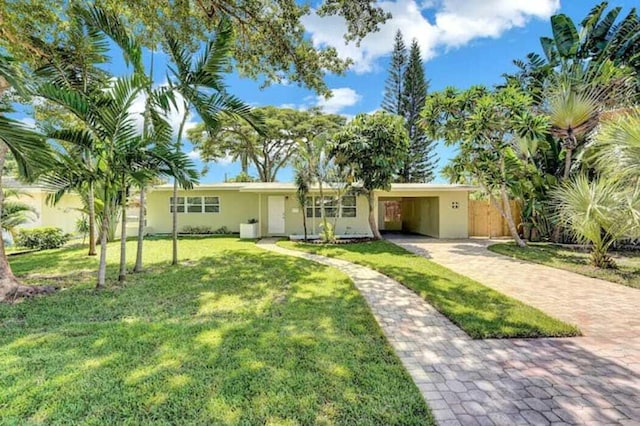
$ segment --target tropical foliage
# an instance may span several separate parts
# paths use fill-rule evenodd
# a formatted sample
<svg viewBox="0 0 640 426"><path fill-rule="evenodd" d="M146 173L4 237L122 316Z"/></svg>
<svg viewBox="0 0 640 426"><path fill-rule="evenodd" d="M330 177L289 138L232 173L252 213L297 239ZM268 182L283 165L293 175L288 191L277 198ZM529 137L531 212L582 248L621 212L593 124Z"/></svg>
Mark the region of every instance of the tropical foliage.
<svg viewBox="0 0 640 426"><path fill-rule="evenodd" d="M387 113L382 110L373 114L361 114L357 116L340 132L335 135L334 140L333 155L338 166L348 167L352 176L352 180L359 183L368 201L368 220L371 232L375 239L381 238L374 212L375 190L389 190L395 174L401 163L403 156L409 146L409 140L404 121L401 117Z"/></svg>

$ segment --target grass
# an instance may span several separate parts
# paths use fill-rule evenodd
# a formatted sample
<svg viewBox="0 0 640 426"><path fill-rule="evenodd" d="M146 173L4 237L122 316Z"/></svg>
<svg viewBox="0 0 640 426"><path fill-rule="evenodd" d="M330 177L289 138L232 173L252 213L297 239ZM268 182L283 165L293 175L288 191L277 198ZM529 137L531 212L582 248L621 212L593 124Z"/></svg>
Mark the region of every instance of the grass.
<svg viewBox="0 0 640 426"><path fill-rule="evenodd" d="M324 246L284 241L278 244L285 247L343 259L372 268L398 281L418 294L473 338L551 337L580 335L578 328L550 317L539 310L531 307L491 289L424 258L413 254L394 244L382 240L373 242L333 246Z"/></svg>
<svg viewBox="0 0 640 426"><path fill-rule="evenodd" d="M127 283L100 291L92 290L97 259L84 256L85 248L51 250L11 258L14 271L28 283L57 284L65 288L52 296L33 299L14 305L0 305L0 424L252 424L285 425L308 424L433 424L432 416L414 383L387 342L364 301L348 278L338 271L314 263L262 251L251 242L242 242L235 238L182 238L179 248L184 261L178 267L169 267L170 240L160 239L146 242L146 272L130 276ZM112 281L116 275L118 251L115 243L109 247L109 276ZM134 242L128 244L132 260Z"/></svg>
<svg viewBox="0 0 640 426"><path fill-rule="evenodd" d="M605 269L597 268L589 264L589 253L547 243L529 243L528 247L521 249L510 243L501 243L489 246L489 250L514 258L566 270L587 276L625 285L634 288L640 288L640 253L634 252L612 252L611 254L617 265L618 269Z"/></svg>

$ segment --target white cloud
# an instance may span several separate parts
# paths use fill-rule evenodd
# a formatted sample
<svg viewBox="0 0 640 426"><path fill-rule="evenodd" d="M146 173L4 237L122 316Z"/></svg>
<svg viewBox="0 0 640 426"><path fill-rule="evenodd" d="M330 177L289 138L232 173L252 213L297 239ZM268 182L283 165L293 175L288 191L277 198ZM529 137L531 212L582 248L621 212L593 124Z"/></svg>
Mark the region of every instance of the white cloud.
<svg viewBox="0 0 640 426"><path fill-rule="evenodd" d="M194 149L187 153L187 155L191 160L196 161L200 160L200 151L196 149Z"/></svg>
<svg viewBox="0 0 640 426"><path fill-rule="evenodd" d="M174 136L177 136L180 124L184 114L184 110L182 98L179 94L176 94L176 103L179 109L172 108L170 112L165 116L172 128ZM129 110L132 115L134 113L138 129L142 131L144 122L143 115L146 99L146 95L142 92L135 100ZM185 122L183 137L186 136L186 131L196 126L198 122L193 120L193 116L188 116L186 124Z"/></svg>
<svg viewBox="0 0 640 426"><path fill-rule="evenodd" d="M216 164L224 166L227 166L233 163L233 159L232 156L228 155L225 155L225 156L215 161Z"/></svg>
<svg viewBox="0 0 640 426"><path fill-rule="evenodd" d="M314 14L306 16L303 22L312 39L315 46L331 46L336 48L340 57L354 59L354 72L361 73L370 72L376 70L376 60L392 52L394 35L399 28L402 32L407 44L414 38L418 40L425 60L433 58L439 51L463 46L474 39L487 37L496 38L514 27L523 27L532 19L546 19L559 9L560 0L434 0L430 1L404 0L388 1L379 1L379 6L392 14L393 18L380 27L380 31L368 35L361 43L360 48L353 43L345 44L343 37L346 27L344 19L340 17L321 18ZM430 20L425 17L425 11L434 17Z"/></svg>
<svg viewBox="0 0 640 426"><path fill-rule="evenodd" d="M232 157L229 155L225 155L225 156L220 158L212 162L214 163L222 166L226 166L230 165L234 162ZM187 153L187 156L193 161L202 161L201 152L197 149L193 149Z"/></svg>
<svg viewBox="0 0 640 426"><path fill-rule="evenodd" d="M352 89L347 87L332 89L332 96L328 98L321 96L316 96L316 106L320 107L324 111L328 113L338 113L345 108L355 105L361 100L362 96Z"/></svg>

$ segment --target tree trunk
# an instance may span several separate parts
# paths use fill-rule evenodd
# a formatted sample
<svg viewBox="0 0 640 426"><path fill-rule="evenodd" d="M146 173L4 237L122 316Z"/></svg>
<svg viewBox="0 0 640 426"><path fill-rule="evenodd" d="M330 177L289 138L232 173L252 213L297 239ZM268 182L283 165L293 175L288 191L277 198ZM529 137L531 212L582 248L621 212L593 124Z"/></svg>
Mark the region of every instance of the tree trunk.
<svg viewBox="0 0 640 426"><path fill-rule="evenodd" d="M0 301L6 300L10 297L13 297L19 286L19 283L12 271L5 252L4 240L1 227L0 228ZM8 148L4 143L0 142L0 217L2 216L2 212L4 200L4 196L2 184L2 176L4 172L4 165Z"/></svg>
<svg viewBox="0 0 640 426"><path fill-rule="evenodd" d="M303 203L302 208L303 225L304 235L304 241L307 241L308 237L307 225L306 212L306 197L305 199L305 203Z"/></svg>
<svg viewBox="0 0 640 426"><path fill-rule="evenodd" d="M172 194L173 200L172 225L172 265L178 265L178 219L177 215L178 207L177 201L178 185L177 180L174 180L174 185Z"/></svg>
<svg viewBox="0 0 640 426"><path fill-rule="evenodd" d="M574 151L570 148L566 148L565 162L564 169L563 179L565 180L569 178L570 176L571 165L572 159L572 151Z"/></svg>
<svg viewBox="0 0 640 426"><path fill-rule="evenodd" d="M121 224L120 247L120 261L118 281L122 282L126 280L126 252L127 230L127 217L126 213L127 207L127 190L126 185L123 178L121 194Z"/></svg>
<svg viewBox="0 0 640 426"><path fill-rule="evenodd" d="M108 211L110 207L106 195L105 197L104 208L104 212L101 225L100 240L100 254L98 274L98 278L96 288L101 289L105 287L106 279L106 259L108 238L109 220L109 213Z"/></svg>
<svg viewBox="0 0 640 426"><path fill-rule="evenodd" d="M139 211L138 224L137 245L136 260L135 265L133 271L137 273L142 271L143 267L143 263L142 259L143 253L144 231L145 225L145 186L144 184L140 186L139 204L140 203Z"/></svg>
<svg viewBox="0 0 640 426"><path fill-rule="evenodd" d="M92 182L90 182L87 196L88 210L89 243L89 247L88 256L97 256L96 243L96 225L95 202L94 187Z"/></svg>
<svg viewBox="0 0 640 426"><path fill-rule="evenodd" d="M173 198L172 230L172 265L178 265L178 221L177 202L178 182L174 177ZM184 104L185 111L179 127L176 142L176 151L180 153L182 136L188 115L188 105Z"/></svg>
<svg viewBox="0 0 640 426"><path fill-rule="evenodd" d="M381 239L381 235L378 229L374 213L374 206L375 198L374 194L372 190L367 192L366 198L367 196L369 210L368 215L368 220L371 231L374 239L378 240Z"/></svg>
<svg viewBox="0 0 640 426"><path fill-rule="evenodd" d="M520 247L526 247L526 242L522 239L518 233L513 216L511 209L511 205L505 188L503 187L501 190L501 194L502 200L504 207L504 215L507 222L508 227L516 243Z"/></svg>
<svg viewBox="0 0 640 426"><path fill-rule="evenodd" d="M324 201L324 193L322 181L323 180L319 179L319 186L320 202L321 220L323 228L324 241L329 243L329 236L327 226L327 222ZM314 214L315 216L315 211Z"/></svg>

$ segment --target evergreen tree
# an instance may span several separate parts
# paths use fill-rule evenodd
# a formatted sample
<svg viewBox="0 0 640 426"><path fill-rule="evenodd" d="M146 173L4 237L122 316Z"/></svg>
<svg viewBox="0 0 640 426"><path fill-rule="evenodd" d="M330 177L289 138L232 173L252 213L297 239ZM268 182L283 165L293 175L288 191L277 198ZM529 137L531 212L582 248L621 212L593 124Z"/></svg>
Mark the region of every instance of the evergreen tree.
<svg viewBox="0 0 640 426"><path fill-rule="evenodd" d="M407 62L407 52L401 31L398 30L395 37L394 47L389 68L389 74L385 83L385 91L382 103L382 109L392 114L400 115L404 117L402 97L403 97L403 80Z"/></svg>
<svg viewBox="0 0 640 426"><path fill-rule="evenodd" d="M397 180L401 182L428 182L433 180L437 161L435 151L435 141L428 138L423 128L419 125L420 113L425 104L428 88L428 82L425 78L425 74L419 45L415 38L410 47L409 57L407 65L402 76L402 90L400 114L405 118L405 123L410 139L410 146L403 165L398 174Z"/></svg>

